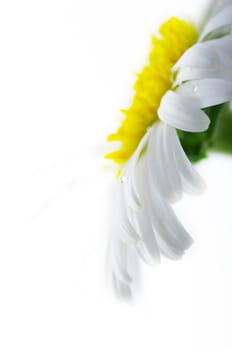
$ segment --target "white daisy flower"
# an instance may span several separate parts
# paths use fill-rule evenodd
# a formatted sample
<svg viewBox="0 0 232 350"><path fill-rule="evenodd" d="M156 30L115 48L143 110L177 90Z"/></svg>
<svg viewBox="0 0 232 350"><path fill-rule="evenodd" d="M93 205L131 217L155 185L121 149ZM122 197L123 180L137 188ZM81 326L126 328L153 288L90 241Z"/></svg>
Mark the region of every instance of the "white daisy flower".
<svg viewBox="0 0 232 350"><path fill-rule="evenodd" d="M215 3L200 34L193 25L173 17L160 27L160 36L152 38L152 48L147 65L138 76L134 87L135 95L130 107L123 111L125 118L117 132L109 136L109 141L120 141L120 149L105 156L122 165L116 186L114 216L111 239L111 265L113 281L116 293L123 297L130 297L133 292L136 261L140 258L148 264L156 263L162 254L171 259L179 259L191 245L193 241L174 213L171 205L181 199L183 193L195 194L204 191L205 184L193 166L182 147L180 133L188 137L189 133L205 132L209 127L211 121L205 109L213 106L220 105L232 100L232 72L231 68L232 52L232 1L224 1Z"/></svg>

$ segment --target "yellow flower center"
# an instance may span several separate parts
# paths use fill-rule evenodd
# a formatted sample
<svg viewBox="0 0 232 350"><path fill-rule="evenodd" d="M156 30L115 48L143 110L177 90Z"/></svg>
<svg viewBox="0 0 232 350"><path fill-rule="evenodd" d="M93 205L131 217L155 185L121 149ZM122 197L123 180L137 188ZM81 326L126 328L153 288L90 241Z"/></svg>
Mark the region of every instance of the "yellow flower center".
<svg viewBox="0 0 232 350"><path fill-rule="evenodd" d="M162 24L159 30L160 37L152 36L152 46L149 57L148 63L137 76L137 79L134 85L135 94L132 101L131 106L127 109L121 111L125 116L117 132L108 136L108 141L116 141L120 142L119 149L104 156L108 159L110 159L119 164L124 164L131 156L137 147L141 139L146 132L148 127L158 120L157 111L163 96L168 90L172 88L171 70L173 66L188 48L192 46L197 40L198 35L194 26L185 21L172 17L166 22Z"/></svg>

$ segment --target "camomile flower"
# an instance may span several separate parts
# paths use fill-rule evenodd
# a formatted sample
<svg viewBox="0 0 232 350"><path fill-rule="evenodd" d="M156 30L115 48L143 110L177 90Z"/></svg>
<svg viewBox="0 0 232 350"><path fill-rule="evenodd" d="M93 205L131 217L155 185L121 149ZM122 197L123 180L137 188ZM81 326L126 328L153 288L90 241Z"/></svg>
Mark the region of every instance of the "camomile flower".
<svg viewBox="0 0 232 350"><path fill-rule="evenodd" d="M135 93L130 107L122 111L124 118L118 130L109 136L107 140L119 143L119 148L105 157L119 164L119 174L115 185L113 219L110 246L110 260L113 284L117 295L128 298L132 296L135 288L136 267L140 259L149 264L159 263L161 255L175 260L181 258L194 241L175 215L172 204L182 199L183 193L194 194L201 193L205 187L204 182L191 164L205 156L212 143L212 133L221 112L227 102L232 100L232 71L231 67L232 57L232 1L215 2L208 15L201 32L191 23L173 17L161 25L158 36L152 37L152 46L147 64L138 75L134 87Z"/></svg>

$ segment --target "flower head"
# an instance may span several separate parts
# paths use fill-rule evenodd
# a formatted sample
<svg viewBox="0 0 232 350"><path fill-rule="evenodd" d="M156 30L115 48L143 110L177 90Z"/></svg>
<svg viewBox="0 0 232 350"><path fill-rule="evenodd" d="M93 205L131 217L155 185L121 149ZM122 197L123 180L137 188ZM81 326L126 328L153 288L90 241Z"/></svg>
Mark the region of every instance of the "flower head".
<svg viewBox="0 0 232 350"><path fill-rule="evenodd" d="M121 146L119 150L113 152L106 155L106 157L115 161L116 163L123 164L128 160L135 150L148 128L158 120L157 111L162 98L166 91L172 89L172 68L185 51L195 43L197 39L197 32L193 25L176 18L172 18L160 26L160 37L152 36L152 48L149 57L148 63L138 75L134 86L135 94L130 107L122 112L125 116L124 120L116 133L109 135L108 141L117 141L121 142Z"/></svg>
<svg viewBox="0 0 232 350"><path fill-rule="evenodd" d="M223 5L218 5L207 20L202 31L198 33L193 25L173 17L160 27L160 37L153 37L148 63L138 76L134 86L135 94L130 107L123 111L125 117L117 132L108 137L108 141L120 141L120 149L105 156L122 165L121 176L116 185L116 197L111 239L111 258L112 274L115 290L120 296L129 297L133 291L133 278L135 262L139 257L149 264L159 261L162 254L171 259L179 259L192 243L192 239L175 215L171 204L181 199L183 193L201 193L205 186L203 181L196 171L185 153L190 154L187 147L183 151L182 144L190 144L192 132L206 137L210 123L210 115L206 109L232 100L232 72L231 68L232 50L232 36L230 32L232 25L232 1L225 1Z"/></svg>

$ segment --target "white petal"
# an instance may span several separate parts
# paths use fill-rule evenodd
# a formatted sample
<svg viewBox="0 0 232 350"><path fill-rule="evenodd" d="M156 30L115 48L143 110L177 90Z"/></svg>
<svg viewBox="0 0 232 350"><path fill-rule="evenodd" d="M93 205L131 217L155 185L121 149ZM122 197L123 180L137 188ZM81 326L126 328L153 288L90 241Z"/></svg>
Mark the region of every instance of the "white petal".
<svg viewBox="0 0 232 350"><path fill-rule="evenodd" d="M172 69L174 72L184 67L199 68L197 67L206 68L211 68L218 64L218 57L216 52L214 48L209 46L204 43L197 43L197 44L193 46L187 50L186 51L177 62Z"/></svg>
<svg viewBox="0 0 232 350"><path fill-rule="evenodd" d="M221 29L226 26L231 26L232 24L232 5L225 7L208 21L201 35L200 40L203 40L205 37L213 32L217 31Z"/></svg>
<svg viewBox="0 0 232 350"><path fill-rule="evenodd" d="M232 56L232 35L228 35L219 39L216 39L205 42L205 45L214 49L215 50L217 50L217 54L219 58L220 64L223 68L222 67L221 77L227 80L232 80L231 58Z"/></svg>
<svg viewBox="0 0 232 350"><path fill-rule="evenodd" d="M172 251L175 256L179 256L183 255L184 251L192 244L192 240L187 232L180 223L174 213L170 206L164 201L157 191L154 191L155 187L154 186L150 187L150 182L154 180L150 178L147 183L146 198L146 202L147 204L146 209L149 213L152 224L155 230L156 237L159 245L160 241L164 242L169 248L169 252ZM160 250L162 248L159 246Z"/></svg>
<svg viewBox="0 0 232 350"><path fill-rule="evenodd" d="M232 81L232 71L230 70L231 62L230 63L230 64L225 65L225 63L220 63L219 62L218 67L212 68L206 69L208 68L183 68L179 71L175 80L174 87L177 87L186 82L207 79L216 79ZM196 86L195 84L194 87Z"/></svg>
<svg viewBox="0 0 232 350"><path fill-rule="evenodd" d="M170 205L163 200L160 196L155 196L153 191L152 195L148 196L149 201L147 202L150 204L149 208L151 209L152 217L152 221L156 229L156 232L165 237L166 237L169 242L171 242L176 249L187 249L192 242L191 238L180 222L177 218L173 210Z"/></svg>
<svg viewBox="0 0 232 350"><path fill-rule="evenodd" d="M150 136L146 157L147 157L147 165L148 171L159 192L164 198L170 202L174 202L181 199L182 192L182 186L180 177L177 169L174 155L173 151L172 138L169 134L169 130L167 126L163 123L157 123L153 131Z"/></svg>
<svg viewBox="0 0 232 350"><path fill-rule="evenodd" d="M162 254L166 257L172 260L177 260L181 259L185 252L185 250L178 250L171 246L170 245L170 244L163 239L162 236L158 235L157 236L157 240L161 254Z"/></svg>
<svg viewBox="0 0 232 350"><path fill-rule="evenodd" d="M130 209L130 220L132 225L141 238L141 239L137 244L137 248L142 258L149 264L157 264L160 260L160 253L153 228L151 224L151 221L148 215L148 211L146 209L145 197L144 192L146 191L147 181L147 171L146 167L144 163L146 157L146 153L139 161L135 170L136 172L136 184L138 188L141 195L141 206L136 210Z"/></svg>
<svg viewBox="0 0 232 350"><path fill-rule="evenodd" d="M128 246L120 240L117 236L118 235L113 235L112 238L112 251L111 255L112 261L112 269L114 274L117 279L118 280L125 284L130 284L132 281L131 277L128 272L127 269L127 252Z"/></svg>
<svg viewBox="0 0 232 350"><path fill-rule="evenodd" d="M130 300L132 296L132 293L131 286L122 282L118 279L116 274L113 271L112 275L113 285L116 296L121 299L126 300Z"/></svg>
<svg viewBox="0 0 232 350"><path fill-rule="evenodd" d="M200 108L203 108L216 105L227 102L232 100L232 82L221 79L218 79L203 79L194 81L190 81L185 83L178 87L177 92L183 96L188 97L195 96L200 102Z"/></svg>
<svg viewBox="0 0 232 350"><path fill-rule="evenodd" d="M154 132L151 134L146 157L148 172L148 176L150 176L152 181L149 182L150 189L151 193L158 191L161 195L164 198L172 203L176 193L178 194L176 198L181 198L182 192L185 192L193 194L197 194L202 193L205 188L205 184L203 180L197 172L185 154L180 143L179 138L176 131L176 129L161 122L159 126L158 122L155 126ZM170 146L166 149L169 154L169 158L167 155L167 160L171 160L170 164L163 162L162 157L166 156L160 152L159 147L161 130L166 136ZM165 192L166 188L167 188L175 194L169 195ZM171 184L168 184L170 180Z"/></svg>
<svg viewBox="0 0 232 350"><path fill-rule="evenodd" d="M138 282L139 268L138 264L139 262L138 255L136 254L135 245L125 244L118 236L114 231L111 237L109 248L110 250L109 252L111 272L112 281L115 293L118 297L126 299L131 299L133 290Z"/></svg>
<svg viewBox="0 0 232 350"><path fill-rule="evenodd" d="M114 192L112 193L113 201L111 210L112 214L112 229L113 233L119 237L124 243L129 244L134 244L140 240L140 237L132 225L130 219L130 214L129 209L126 203L125 197L124 188L123 184L118 181L117 182L114 187Z"/></svg>
<svg viewBox="0 0 232 350"><path fill-rule="evenodd" d="M139 241L141 237L139 235L135 230L130 221L129 213L129 209L126 204L125 197L121 193L121 197L117 204L119 205L119 207L115 213L114 229L116 230L117 229L118 234L125 243L131 244L135 243Z"/></svg>
<svg viewBox="0 0 232 350"><path fill-rule="evenodd" d="M150 131L148 130L147 132L141 140L134 153L127 163L125 167L124 168L122 176L125 180L126 181L122 184L125 188L125 194L127 205L136 209L140 207L141 203L140 197L138 191L136 184L135 177L136 169L135 171L141 153L146 146Z"/></svg>
<svg viewBox="0 0 232 350"><path fill-rule="evenodd" d="M174 84L174 88L175 87L183 82L190 80L210 78L220 78L226 80L232 80L231 60L232 54L232 37L231 35L224 37L218 39L210 40L206 42L197 44L187 50L173 68L172 71L177 73Z"/></svg>
<svg viewBox="0 0 232 350"><path fill-rule="evenodd" d="M155 234L150 221L147 211L145 208L141 208L138 212L134 212L134 223L136 227L136 228L142 237L142 239L138 242L137 247L141 257L145 260L145 262L151 265L156 264L160 262L160 252L156 239Z"/></svg>
<svg viewBox="0 0 232 350"><path fill-rule="evenodd" d="M231 0L215 0L214 3L213 7L211 2L211 5L210 3L213 13L215 14L217 13L227 6L229 6L231 4Z"/></svg>
<svg viewBox="0 0 232 350"><path fill-rule="evenodd" d="M122 185L124 186L125 199L128 206L132 207L137 208L140 206L140 199L137 188L136 188L134 176L135 172L136 162L134 159L130 159L124 168L121 178Z"/></svg>
<svg viewBox="0 0 232 350"><path fill-rule="evenodd" d="M212 48L217 51L218 56L219 55L222 53L227 53L230 57L232 54L232 35L227 35L227 36L215 39L210 40L203 43L202 45Z"/></svg>
<svg viewBox="0 0 232 350"><path fill-rule="evenodd" d="M186 81L199 79L212 78L224 78L225 75L224 70L224 62L221 61L219 56L216 51L212 46L210 47L205 44L197 44L185 52L181 58L173 68L173 72L178 71L175 79L174 86L175 87Z"/></svg>
<svg viewBox="0 0 232 350"><path fill-rule="evenodd" d="M194 90L190 96L190 94L182 96L181 94L172 91L168 91L162 99L160 106L158 110L158 115L160 119L169 125L173 126L176 128L186 131L194 132L198 132L207 130L209 125L210 121L206 114L200 110L200 104L197 98L192 97Z"/></svg>
<svg viewBox="0 0 232 350"><path fill-rule="evenodd" d="M191 194L198 194L202 193L205 189L205 184L203 180L194 168L194 167L188 159L184 152L184 151L180 143L180 141L175 130L173 128L173 137L175 137L175 145L173 148L174 150L177 163L177 166L180 172L184 191Z"/></svg>

